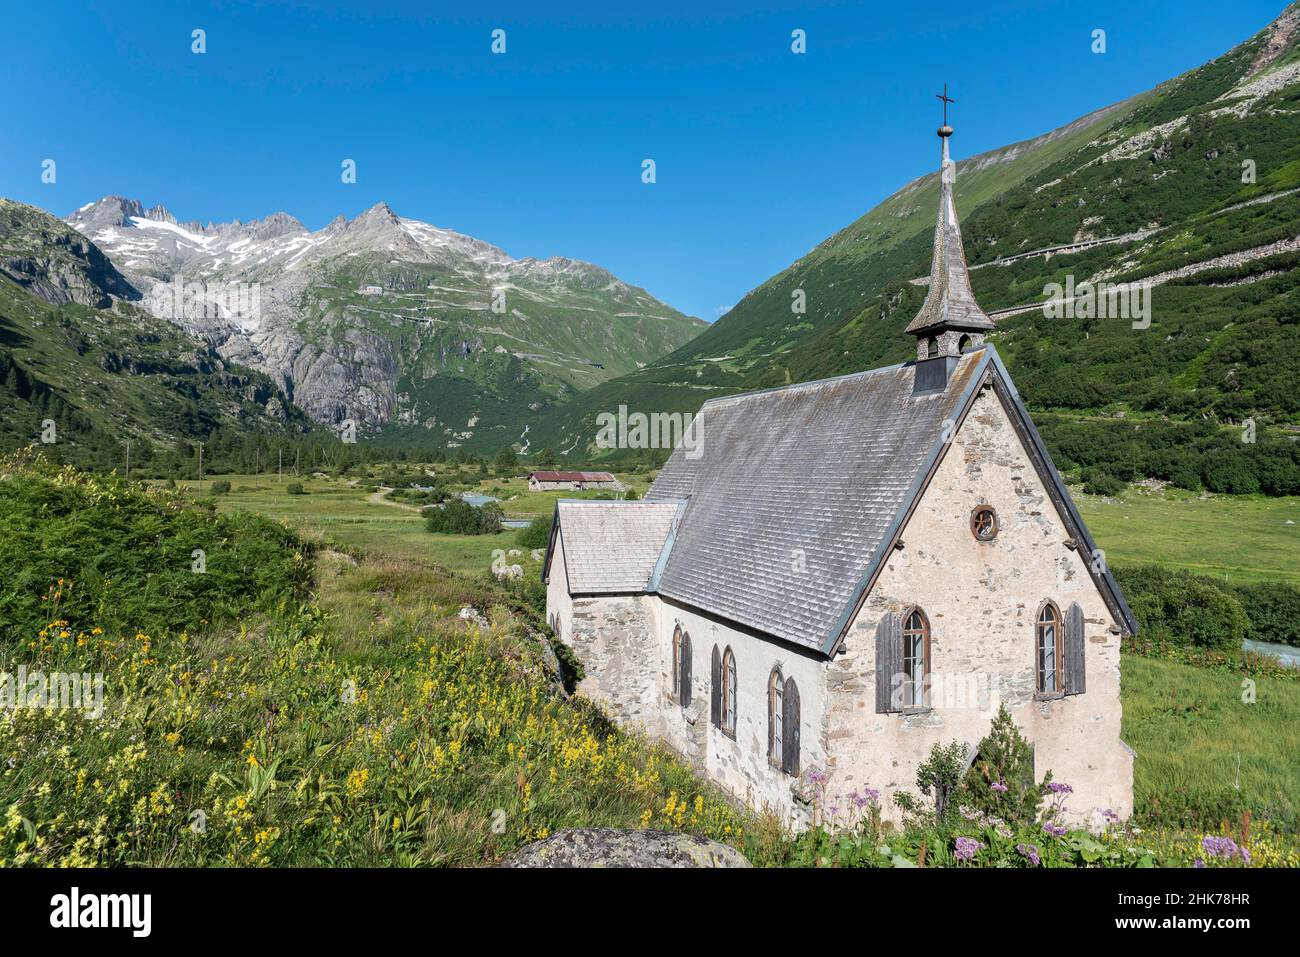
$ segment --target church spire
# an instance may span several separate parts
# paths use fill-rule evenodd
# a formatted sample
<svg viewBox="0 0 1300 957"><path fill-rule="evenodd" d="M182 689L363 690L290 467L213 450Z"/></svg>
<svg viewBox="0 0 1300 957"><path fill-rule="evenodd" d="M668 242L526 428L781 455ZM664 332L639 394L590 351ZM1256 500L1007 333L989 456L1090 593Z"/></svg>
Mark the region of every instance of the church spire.
<svg viewBox="0 0 1300 957"><path fill-rule="evenodd" d="M918 337L917 360L942 356L958 356L963 348L982 346L985 332L994 328L994 324L976 302L971 288L953 196L955 165L949 157L949 138L954 131L947 121L947 105L955 101L948 98L946 83L943 94L937 95L944 103L944 124L936 131L941 140L940 194L928 295L918 314L907 327L907 332Z"/></svg>

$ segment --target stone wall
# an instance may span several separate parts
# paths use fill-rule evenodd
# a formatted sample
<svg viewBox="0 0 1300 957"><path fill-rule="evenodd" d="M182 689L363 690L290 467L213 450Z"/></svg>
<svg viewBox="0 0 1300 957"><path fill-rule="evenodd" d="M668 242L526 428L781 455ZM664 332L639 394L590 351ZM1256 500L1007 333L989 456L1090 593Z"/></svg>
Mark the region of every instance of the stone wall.
<svg viewBox="0 0 1300 957"><path fill-rule="evenodd" d="M742 631L674 603L653 598L659 605L656 637L659 698L664 710L664 738L718 783L754 808L769 808L794 824L802 820L807 810L793 796L794 779L768 761L768 683L773 667L780 667L783 677L796 680L801 706L800 761L801 776L825 765L825 708L824 665L810 655ZM737 696L735 738L711 724L711 689L712 651L716 644L720 656L730 646L736 662ZM692 656L692 706L684 710L672 696L672 634L679 624L690 636Z"/></svg>
<svg viewBox="0 0 1300 957"><path fill-rule="evenodd" d="M584 695L603 704L622 723L656 735L662 728L662 706L655 678L657 668L656 649L649 637L653 631L650 605L658 599L645 595L573 597L571 608L571 625L564 639L574 650L584 667L584 678L577 689Z"/></svg>
<svg viewBox="0 0 1300 957"><path fill-rule="evenodd" d="M915 791L916 770L934 744L959 739L973 746L988 731L1000 699L1035 748L1036 770L1075 788L1066 806L1073 821L1089 824L1107 808L1126 818L1132 810L1132 752L1120 741L1119 636L1112 628L1115 624L1080 555L1063 544L1069 536L995 392L984 389L958 433L902 534L904 548L893 552L828 671L828 795L845 794L867 787L881 791L884 816L896 820L900 814L890 798L897 789ZM936 686L930 713L907 716L875 712L875 630L885 612L899 612L919 604L930 622L932 675ZM1053 700L1036 700L1035 618L1041 602L1051 597L1063 611L1076 601L1085 613L1086 693ZM987 502L997 510L1001 530L992 542L978 542L969 529L972 509Z"/></svg>
<svg viewBox="0 0 1300 957"><path fill-rule="evenodd" d="M810 654L770 642L651 595L569 596L563 559L563 530L558 535L549 570L547 618L557 617L560 636L577 653L586 674L578 690L604 705L620 722L665 741L702 772L754 808L770 808L796 826L806 818L809 809L794 796L795 778L768 763L768 683L773 667L780 667L784 678L793 678L799 688L801 711L801 770L805 779L808 771L825 767L825 667ZM711 724L711 654L716 643L720 655L730 646L737 665L737 718L734 738ZM672 692L672 633L679 624L690 635L692 658L692 702L684 709Z"/></svg>

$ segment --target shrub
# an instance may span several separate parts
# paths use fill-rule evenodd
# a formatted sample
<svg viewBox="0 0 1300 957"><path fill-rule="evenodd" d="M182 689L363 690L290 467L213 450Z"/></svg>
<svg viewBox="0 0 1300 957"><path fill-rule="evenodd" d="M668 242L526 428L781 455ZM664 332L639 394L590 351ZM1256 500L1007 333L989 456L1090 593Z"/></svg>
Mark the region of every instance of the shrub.
<svg viewBox="0 0 1300 957"><path fill-rule="evenodd" d="M1156 565L1114 571L1133 613L1146 637L1156 640L1167 640L1174 644L1189 644L1207 648L1240 648L1249 627L1249 618L1237 598L1211 580L1181 572L1170 572Z"/></svg>
<svg viewBox="0 0 1300 957"><path fill-rule="evenodd" d="M1090 494L1109 496L1115 496L1121 493L1125 487L1125 483L1099 468L1091 467L1083 470L1084 491Z"/></svg>
<svg viewBox="0 0 1300 957"><path fill-rule="evenodd" d="M1014 825L1029 824L1037 819L1050 774L1040 783L1035 783L1032 747L1020 732L1003 704L993 720L991 731L978 744L974 762L963 778L960 800L964 806L994 815Z"/></svg>
<svg viewBox="0 0 1300 957"><path fill-rule="evenodd" d="M933 745L928 759L918 767L916 782L921 793L926 796L933 794L935 806L935 819L941 826L951 819L955 810L951 800L961 781L967 757L966 745L955 740L944 746L937 744Z"/></svg>
<svg viewBox="0 0 1300 957"><path fill-rule="evenodd" d="M1268 582L1239 586L1234 591L1249 620L1249 636L1256 640L1300 647L1300 588L1281 582Z"/></svg>
<svg viewBox="0 0 1300 957"><path fill-rule="evenodd" d="M227 480L220 480L212 482L210 491L212 495L224 495L230 493L231 489L231 483Z"/></svg>
<svg viewBox="0 0 1300 957"><path fill-rule="evenodd" d="M294 495L303 495L308 494L307 492L301 483L290 483L286 488L287 494Z"/></svg>
<svg viewBox="0 0 1300 957"><path fill-rule="evenodd" d="M516 539L520 548L531 549L546 548L549 544L554 514L533 519L528 526L520 530Z"/></svg>
<svg viewBox="0 0 1300 957"><path fill-rule="evenodd" d="M1204 457L1201 468L1202 477L1206 488L1213 492L1241 494L1255 493L1260 491L1260 482L1252 468L1252 464L1243 454L1225 449L1210 450Z"/></svg>
<svg viewBox="0 0 1300 957"><path fill-rule="evenodd" d="M305 595L311 579L310 546L280 524L247 513L221 514L166 490L11 459L0 462L0 514L4 515L5 532L0 541L0 648L27 643L54 620L66 622L51 634L100 628L107 636L201 631L208 624L247 617L292 596ZM203 551L202 565L196 565L195 550Z"/></svg>
<svg viewBox="0 0 1300 957"><path fill-rule="evenodd" d="M429 532L440 534L461 534L474 535L494 533L501 531L502 510L497 503L488 503L479 507L473 506L455 497L440 506L429 509L426 514L426 527Z"/></svg>

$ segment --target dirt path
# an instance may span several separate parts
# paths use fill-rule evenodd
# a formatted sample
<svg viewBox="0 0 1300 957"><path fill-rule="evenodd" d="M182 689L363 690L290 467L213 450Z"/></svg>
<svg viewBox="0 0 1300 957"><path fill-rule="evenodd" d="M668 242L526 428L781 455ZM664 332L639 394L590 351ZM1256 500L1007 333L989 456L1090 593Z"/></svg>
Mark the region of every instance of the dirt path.
<svg viewBox="0 0 1300 957"><path fill-rule="evenodd" d="M391 487L381 487L366 498L369 503L381 504L414 512L419 513L422 508L415 506L390 500L386 497L387 493L393 490Z"/></svg>

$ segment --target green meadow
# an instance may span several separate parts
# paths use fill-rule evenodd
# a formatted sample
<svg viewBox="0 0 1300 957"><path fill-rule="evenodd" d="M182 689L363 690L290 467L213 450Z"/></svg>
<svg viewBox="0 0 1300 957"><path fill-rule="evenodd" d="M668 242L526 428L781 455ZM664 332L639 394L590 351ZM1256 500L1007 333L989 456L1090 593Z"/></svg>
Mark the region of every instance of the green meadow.
<svg viewBox="0 0 1300 957"><path fill-rule="evenodd" d="M1123 660L1124 738L1136 750L1135 793L1138 820L1150 827L1172 819L1211 827L1221 820L1237 821L1247 808L1268 826L1293 834L1300 816L1300 682L1268 677L1255 678L1255 701L1242 701L1242 674L1125 653ZM1300 499L1193 495L1174 490L1152 491L1134 487L1115 498L1074 493L1079 507L1107 561L1116 566L1154 563L1238 583L1265 580L1300 581L1296 543L1300 519ZM248 510L288 523L309 537L408 568L440 566L459 576L478 577L490 567L493 550L516 548L514 531L484 536L430 535L416 509L380 499L385 495L339 478L303 478L306 495L290 495L284 483L253 476L227 476L233 491L218 497L220 511ZM528 518L550 514L556 500L575 493L528 492L523 478L474 480L465 473L463 484L502 499L507 517ZM619 476L643 496L650 476ZM526 555L520 560L532 575L537 567Z"/></svg>
<svg viewBox="0 0 1300 957"><path fill-rule="evenodd" d="M1116 498L1087 495L1072 491L1079 510L1110 565L1120 566L1151 563L1221 579L1236 584L1260 581L1300 581L1300 497L1199 495L1174 489L1151 491L1132 486Z"/></svg>

